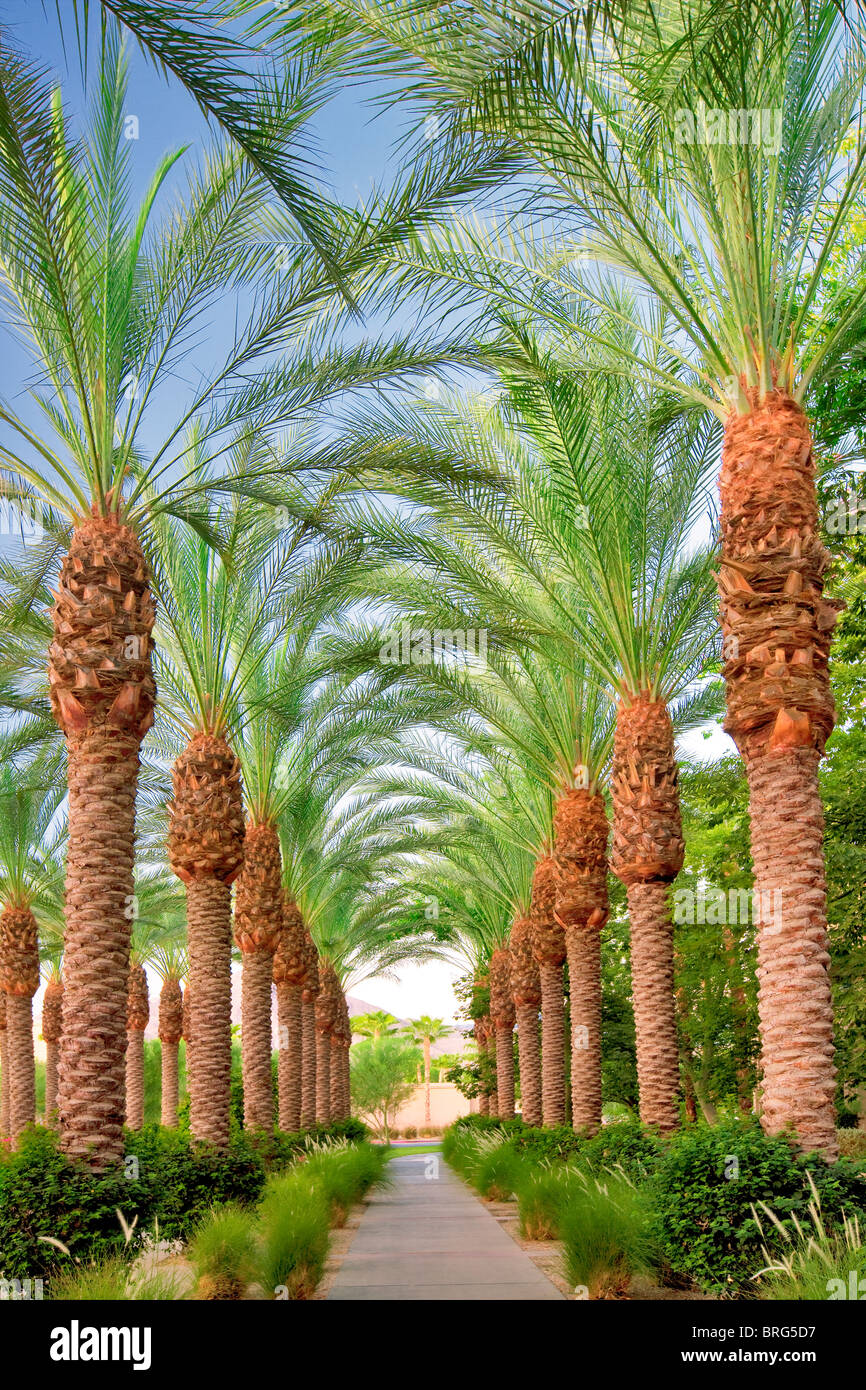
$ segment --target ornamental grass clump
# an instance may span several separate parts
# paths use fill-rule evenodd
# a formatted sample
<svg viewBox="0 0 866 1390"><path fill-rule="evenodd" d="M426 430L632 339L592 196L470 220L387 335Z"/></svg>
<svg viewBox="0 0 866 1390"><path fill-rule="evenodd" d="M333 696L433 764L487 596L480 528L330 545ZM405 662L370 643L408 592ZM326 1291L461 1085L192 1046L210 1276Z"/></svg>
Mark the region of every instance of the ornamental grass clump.
<svg viewBox="0 0 866 1390"><path fill-rule="evenodd" d="M559 1239L562 1215L571 1199L583 1181L580 1174L572 1167L554 1163L546 1163L540 1166L526 1167L517 1191L521 1234L526 1240L545 1241Z"/></svg>
<svg viewBox="0 0 866 1390"><path fill-rule="evenodd" d="M652 1274L658 1263L649 1224L649 1210L645 1198L624 1175L610 1175L603 1179L581 1174L581 1179L569 1195L568 1203L561 1213L559 1234L563 1244L565 1273L573 1288L584 1290L589 1299L611 1299L625 1297L632 1279L639 1274Z"/></svg>
<svg viewBox="0 0 866 1390"><path fill-rule="evenodd" d="M184 1298L182 1279L177 1272L155 1270L141 1274L116 1256L103 1261L86 1266L75 1272L62 1275L50 1281L50 1296L53 1301L174 1301Z"/></svg>
<svg viewBox="0 0 866 1390"><path fill-rule="evenodd" d="M516 1153L510 1141L502 1142L500 1136L491 1135L479 1137L476 1158L473 1165L471 1180L481 1196L494 1201L509 1201L515 1196L525 1171L525 1166Z"/></svg>
<svg viewBox="0 0 866 1390"><path fill-rule="evenodd" d="M382 1181L387 1151L375 1149L370 1145L363 1144L354 1146L332 1146L313 1153L303 1166L309 1176L320 1182L330 1204L331 1224L336 1227L344 1226L351 1207L360 1201L372 1186Z"/></svg>
<svg viewBox="0 0 866 1390"><path fill-rule="evenodd" d="M311 1171L312 1165L305 1163L292 1172L271 1179L266 1186L259 1209L259 1244L256 1277L264 1296L269 1299L298 1301L311 1298L321 1278L327 1256L331 1218L331 1203L320 1174Z"/></svg>
<svg viewBox="0 0 866 1390"><path fill-rule="evenodd" d="M859 1217L843 1215L841 1225L829 1233L823 1221L820 1196L810 1173L809 1180L812 1191L808 1222L801 1222L794 1213L792 1219L796 1232L795 1238L766 1202L759 1202L760 1211L752 1207L754 1219L761 1236L765 1266L753 1276L761 1299L788 1301L859 1300L866 1295L866 1254ZM770 1229L774 1238L768 1239ZM784 1242L780 1251L779 1239Z"/></svg>
<svg viewBox="0 0 866 1390"><path fill-rule="evenodd" d="M254 1221L249 1211L237 1205L229 1205L216 1209L201 1223L190 1241L187 1254L196 1276L195 1297L199 1300L239 1300L245 1297L247 1288L254 1275L256 1262L256 1233Z"/></svg>

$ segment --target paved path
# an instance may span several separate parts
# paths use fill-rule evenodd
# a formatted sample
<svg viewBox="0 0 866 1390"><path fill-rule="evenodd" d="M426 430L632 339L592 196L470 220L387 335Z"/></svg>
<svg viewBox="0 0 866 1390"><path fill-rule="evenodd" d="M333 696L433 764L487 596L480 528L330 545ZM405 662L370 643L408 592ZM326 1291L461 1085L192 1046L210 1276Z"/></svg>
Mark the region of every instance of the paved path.
<svg viewBox="0 0 866 1390"><path fill-rule="evenodd" d="M388 1165L392 1185L374 1194L327 1297L329 1301L378 1300L563 1300L561 1294L448 1167L438 1154L391 1158Z"/></svg>

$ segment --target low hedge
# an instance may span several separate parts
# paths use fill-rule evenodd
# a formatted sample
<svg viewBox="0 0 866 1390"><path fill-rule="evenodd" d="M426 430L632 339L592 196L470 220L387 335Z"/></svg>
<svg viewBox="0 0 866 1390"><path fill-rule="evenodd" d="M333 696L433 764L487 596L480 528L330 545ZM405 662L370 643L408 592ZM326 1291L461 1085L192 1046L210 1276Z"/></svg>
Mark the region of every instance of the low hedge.
<svg viewBox="0 0 866 1390"><path fill-rule="evenodd" d="M258 1200L269 1172L280 1171L315 1144L338 1140L360 1141L367 1130L358 1120L316 1126L297 1134L236 1134L225 1153L191 1140L188 1134L152 1125L126 1135L126 1159L121 1170L96 1175L59 1152L55 1131L33 1126L23 1135L16 1151L7 1151L0 1162L0 1278L38 1278L73 1269L79 1260L98 1261L113 1255L132 1258L139 1252L146 1236L158 1230L161 1239L184 1239L212 1207L231 1202L250 1207ZM117 1212L133 1230L128 1243ZM45 1240L60 1241L65 1250Z"/></svg>

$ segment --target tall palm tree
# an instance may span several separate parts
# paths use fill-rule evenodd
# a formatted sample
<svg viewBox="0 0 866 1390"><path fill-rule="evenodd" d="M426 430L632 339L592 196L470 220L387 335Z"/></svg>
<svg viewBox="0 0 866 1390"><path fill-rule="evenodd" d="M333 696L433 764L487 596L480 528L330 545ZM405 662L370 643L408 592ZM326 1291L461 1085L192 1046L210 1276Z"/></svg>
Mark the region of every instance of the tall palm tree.
<svg viewBox="0 0 866 1390"><path fill-rule="evenodd" d="M409 1021L402 1030L411 1040L422 1047L423 1057L425 1096L425 1122L428 1126L431 1122L431 1045L448 1034L449 1029L443 1020L423 1015L417 1019Z"/></svg>
<svg viewBox="0 0 866 1390"><path fill-rule="evenodd" d="M172 943L155 948L150 955L150 963L162 981L159 1000L158 1028L161 1050L161 1126L176 1129L178 1121L179 1083L179 1044L184 1035L183 1000L181 984L188 971L188 961L184 945Z"/></svg>
<svg viewBox="0 0 866 1390"><path fill-rule="evenodd" d="M162 508L185 515L195 494L187 475L184 430L197 418L203 450L216 456L228 436L242 434L249 416L280 420L285 408L285 383L262 377L261 362L285 341L290 322L307 318L316 293L309 276L302 306L285 283L271 288L232 344L225 360L189 397L173 421L160 391L188 350L189 332L216 298L246 283L261 256L263 212L271 196L268 184L239 155L218 153L204 163L159 229L151 227L155 204L179 153L163 158L138 209L129 200L130 143L123 138L127 66L112 26L104 42L87 139L73 146L59 96L45 91L40 78L6 50L0 65L0 269L7 320L24 342L32 368L30 398L44 427L32 426L9 401L0 406L7 494L41 505L48 540L42 558L46 576L61 562L55 600L49 674L52 708L67 745L70 835L67 884L66 1015L59 1068L62 1146L99 1167L121 1156L129 925L139 745L153 718L151 639L154 616L147 551L149 519ZM291 262L289 277L303 266L302 255ZM330 281L321 273L320 292L330 293Z"/></svg>
<svg viewBox="0 0 866 1390"><path fill-rule="evenodd" d="M363 4L316 6L315 24L326 16L345 55L353 43L356 69L374 61L419 93L421 116L434 109L440 116L442 159L452 160L458 131L475 133L478 164L499 180L504 140L532 182L531 223L524 238L510 213L499 234L480 222L448 231L438 247L425 237L422 271L414 269L405 243L387 289L405 294L436 277L459 295L467 245L492 296L537 313L551 285L598 303L605 265L658 298L679 328L672 350L641 355L637 364L722 421L720 598L727 695L727 730L738 744L749 777L755 886L759 895L781 894L781 923L760 922L758 955L764 1126L773 1134L793 1124L803 1146L835 1157L834 1077L818 765L835 718L827 662L838 606L822 596L827 556L821 541L810 424L803 408L811 388L856 346L866 290L859 247L847 274L832 284L832 255L846 236L846 219L866 186L866 141L860 116L866 59L863 7L781 0L770 8L734 0L674 7L651 2L612 13L603 38L584 27L582 14L571 3L545 7L474 0L455 25L435 27L419 42L419 13L409 0L374 18ZM541 223L559 230L538 259ZM580 261L588 270L578 281L568 268Z"/></svg>
<svg viewBox="0 0 866 1390"><path fill-rule="evenodd" d="M53 865L51 856L52 844L65 833L61 818L57 824L62 794L57 790L58 751L50 746L22 768L6 762L0 770L0 922L0 985L5 993L9 1100L8 1134L15 1140L26 1125L35 1121L35 1071L32 1002L41 982L37 915L41 895L50 889Z"/></svg>
<svg viewBox="0 0 866 1390"><path fill-rule="evenodd" d="M10 1081L8 1043L7 1014L6 994L5 990L0 990L0 1140L7 1138L9 1133L10 1113Z"/></svg>

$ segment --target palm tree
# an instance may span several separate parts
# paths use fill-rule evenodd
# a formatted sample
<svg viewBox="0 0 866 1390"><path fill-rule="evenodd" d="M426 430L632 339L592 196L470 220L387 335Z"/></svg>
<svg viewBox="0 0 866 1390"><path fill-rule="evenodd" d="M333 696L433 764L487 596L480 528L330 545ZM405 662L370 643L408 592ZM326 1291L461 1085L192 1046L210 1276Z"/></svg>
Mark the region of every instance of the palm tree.
<svg viewBox="0 0 866 1390"><path fill-rule="evenodd" d="M396 1017L386 1011L378 1010L359 1015L354 1015L351 1020L353 1034L365 1038L375 1039L386 1034L392 1033L398 1029L399 1021Z"/></svg>
<svg viewBox="0 0 866 1390"><path fill-rule="evenodd" d="M760 923L758 955L764 1127L773 1134L792 1124L803 1146L835 1157L834 1073L818 765L835 718L827 662L838 606L822 596L827 558L820 535L810 423L803 409L810 390L856 345L866 290L859 247L850 273L832 285L832 255L846 236L846 218L866 187L866 143L860 113L866 58L863 11L826 1L812 7L785 0L768 10L734 0L675 8L651 3L613 13L603 40L590 36L572 5L555 10L477 0L461 21L417 40L418 17L407 0L374 20L361 4L342 5L335 32L345 54L351 36L359 67L388 53L389 73L425 95L420 108L440 113L443 160L451 160L458 130L475 133L478 167L498 180L505 141L534 187L525 256L513 217L498 235L480 224L424 239L425 268L415 269L404 244L387 288L406 294L435 278L455 295L465 276L466 246L491 295L536 315L554 285L554 324L571 329L560 317L561 288L599 303L599 267L609 266L658 298L679 328L672 350L641 355L635 364L722 420L720 599L727 693L727 727L743 756L751 792L752 853L757 895L782 894L781 924ZM560 234L537 256L540 220ZM579 259L590 268L578 281L563 266ZM332 24L334 5L315 10ZM479 34L489 45L479 62Z"/></svg>
<svg viewBox="0 0 866 1390"><path fill-rule="evenodd" d="M178 1120L179 1084L179 1044L184 1035L183 998L181 984L189 968L185 947L179 944L169 944L154 948L149 960L162 982L159 1001L158 1032L161 1048L161 1126L176 1129Z"/></svg>
<svg viewBox="0 0 866 1390"><path fill-rule="evenodd" d="M129 203L129 142L122 138L127 68L112 26L106 31L89 138L73 148L60 102L21 61L5 51L0 69L0 263L7 316L26 344L32 366L30 396L46 428L36 431L8 401L0 406L7 437L2 448L7 494L41 504L48 541L40 557L45 575L60 563L49 674L52 708L67 743L70 835L67 876L66 1017L59 1065L62 1147L99 1168L122 1155L126 999L136 791L140 742L152 722L155 690L151 666L154 613L147 553L149 519L162 508L186 515L197 491L188 482L183 431L195 418L202 450L216 457L229 434L242 435L252 413L273 423L285 412L285 382L261 376L261 361L285 340L291 321L308 320L316 292L309 277L299 299L283 282L259 303L219 368L193 393L167 432L158 427L168 418L160 389L188 349L187 335L210 304L249 277L262 246L262 215L271 194L267 182L238 155L217 153L190 181L188 192L155 234L150 228L158 195L179 154L163 159L138 210Z"/></svg>
<svg viewBox="0 0 866 1390"><path fill-rule="evenodd" d="M55 823L62 795L57 790L58 752L50 746L20 769L5 761L0 771L0 920L0 987L5 991L9 1109L7 1130L13 1141L35 1118L35 1066L33 1044L32 1000L41 983L37 915L42 894L50 890L52 867L51 851L64 830Z"/></svg>
<svg viewBox="0 0 866 1390"><path fill-rule="evenodd" d="M443 1020L424 1015L417 1019L409 1021L401 1031L415 1043L421 1045L423 1052L423 1071L425 1091L425 1122L428 1126L431 1122L431 1045L449 1033L450 1029Z"/></svg>

